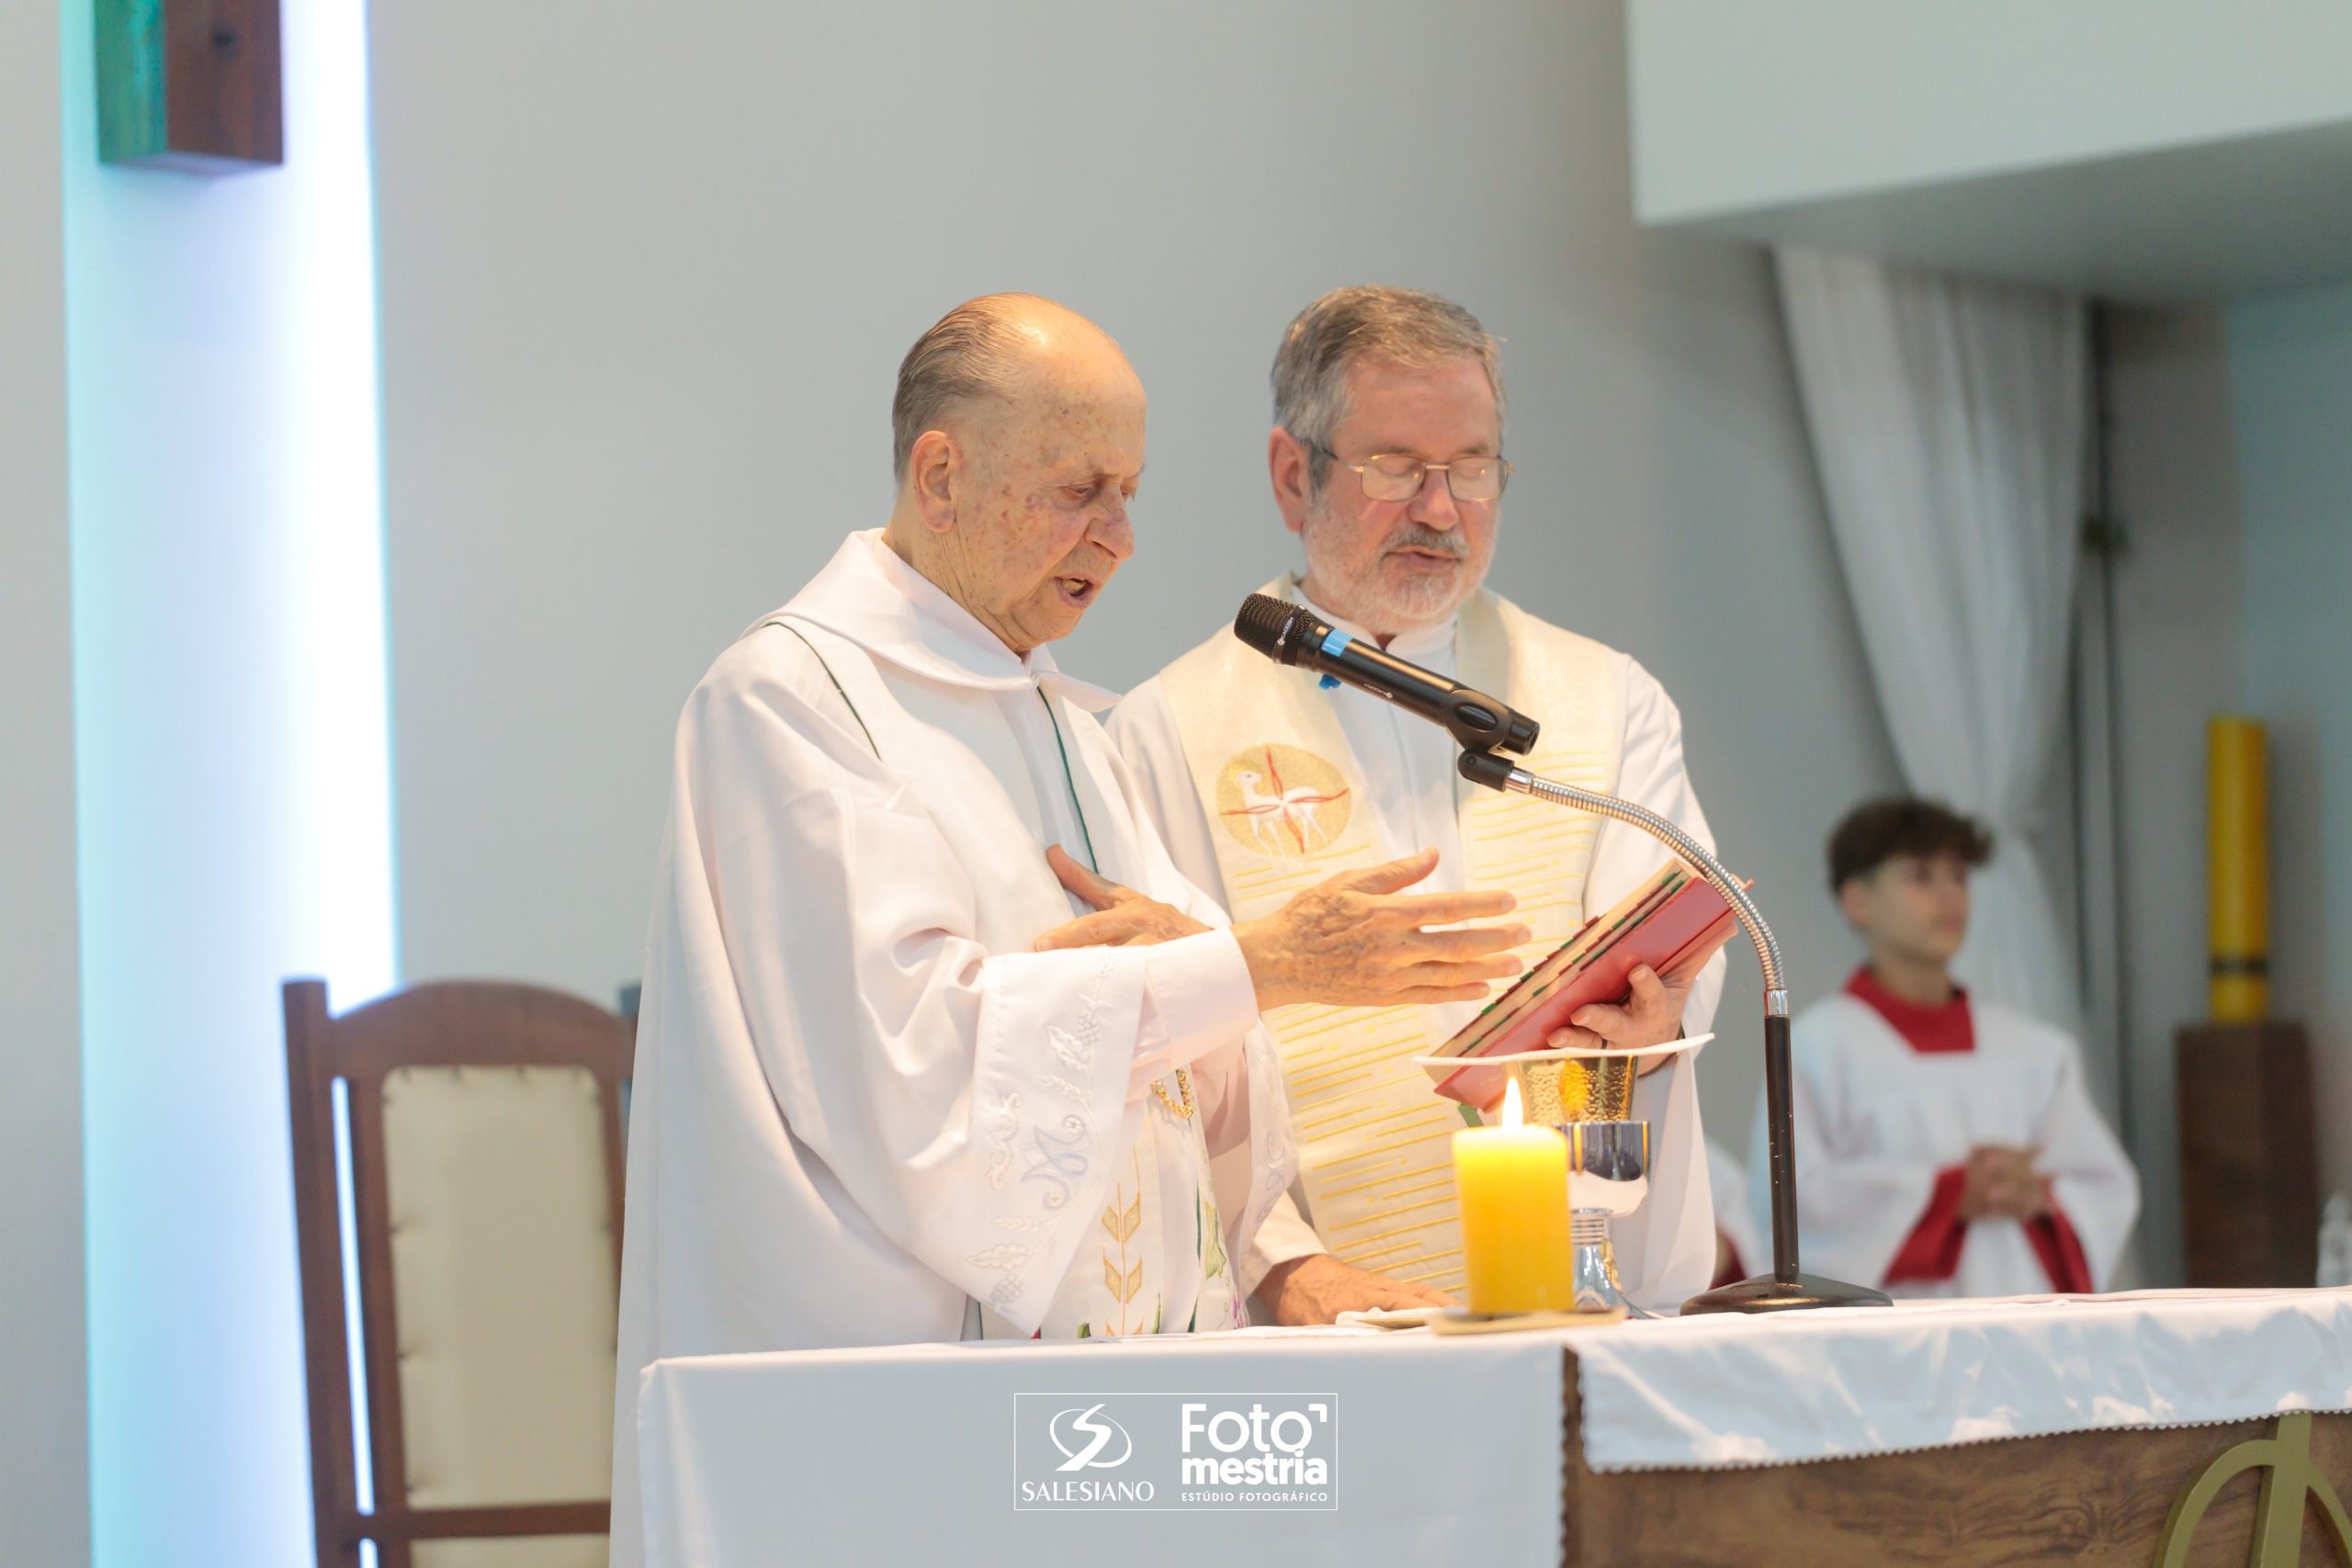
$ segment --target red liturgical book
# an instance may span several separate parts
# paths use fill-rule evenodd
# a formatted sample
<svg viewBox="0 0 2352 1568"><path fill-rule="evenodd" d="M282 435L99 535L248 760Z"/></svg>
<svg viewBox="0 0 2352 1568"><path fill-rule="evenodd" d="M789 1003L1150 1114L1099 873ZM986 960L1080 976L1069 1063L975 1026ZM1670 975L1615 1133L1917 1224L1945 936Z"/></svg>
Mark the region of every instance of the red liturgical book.
<svg viewBox="0 0 2352 1568"><path fill-rule="evenodd" d="M1439 1049L1435 1055L1485 1060L1545 1048L1551 1032L1566 1025L1572 1013L1590 1004L1621 1005L1630 994L1630 972L1645 964L1662 976L1672 973L1727 932L1736 919L1721 895L1678 860L1669 863L1612 909L1593 919ZM1470 1066L1458 1069L1430 1067L1442 1095L1481 1110L1498 1102L1509 1077L1500 1066Z"/></svg>

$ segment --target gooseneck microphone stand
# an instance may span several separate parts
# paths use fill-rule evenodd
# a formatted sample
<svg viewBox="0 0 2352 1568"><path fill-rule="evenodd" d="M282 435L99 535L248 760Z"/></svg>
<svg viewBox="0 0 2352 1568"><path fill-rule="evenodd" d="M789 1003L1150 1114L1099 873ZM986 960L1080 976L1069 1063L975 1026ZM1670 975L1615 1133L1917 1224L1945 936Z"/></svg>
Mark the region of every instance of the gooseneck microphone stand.
<svg viewBox="0 0 2352 1568"><path fill-rule="evenodd" d="M1666 843L1718 891L1730 905L1755 947L1764 980L1765 1060L1773 1257L1773 1271L1693 1296L1681 1308L1684 1315L1715 1313L1758 1313L1827 1307L1891 1304L1888 1296L1877 1291L1801 1272L1794 1164L1789 1000L1778 944L1747 890L1695 839L1669 820L1631 802L1532 774L1494 752L1470 748L1462 754L1458 770L1466 780L1498 791L1521 794L1628 824Z"/></svg>

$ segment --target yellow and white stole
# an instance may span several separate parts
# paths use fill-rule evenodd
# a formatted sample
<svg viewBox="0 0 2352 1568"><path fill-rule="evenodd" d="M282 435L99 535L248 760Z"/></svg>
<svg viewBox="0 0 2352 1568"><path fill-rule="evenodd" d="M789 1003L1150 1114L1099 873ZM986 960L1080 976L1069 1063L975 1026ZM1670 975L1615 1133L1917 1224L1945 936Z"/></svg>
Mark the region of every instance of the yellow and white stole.
<svg viewBox="0 0 2352 1568"><path fill-rule="evenodd" d="M1266 1015L1281 1053L1312 1222L1328 1247L1344 1262L1460 1295L1464 1278L1450 1137L1464 1119L1410 1057L1428 1054L1450 1033L1425 1007L1346 1008L1296 1005ZM1175 661L1161 676L1194 784L1211 823L1227 908L1237 921L1269 913L1314 883L1382 861L1362 768L1316 673L1275 664L1223 632ZM1599 790L1614 791L1622 752L1621 694L1604 646L1542 622L1483 589L1457 615L1457 678L1538 720L1542 735L1530 771ZM1532 964L1580 925L1597 819L1456 781L1456 802L1469 886L1512 891L1533 936L1519 954ZM1296 603L1296 581L1285 577L1261 591Z"/></svg>

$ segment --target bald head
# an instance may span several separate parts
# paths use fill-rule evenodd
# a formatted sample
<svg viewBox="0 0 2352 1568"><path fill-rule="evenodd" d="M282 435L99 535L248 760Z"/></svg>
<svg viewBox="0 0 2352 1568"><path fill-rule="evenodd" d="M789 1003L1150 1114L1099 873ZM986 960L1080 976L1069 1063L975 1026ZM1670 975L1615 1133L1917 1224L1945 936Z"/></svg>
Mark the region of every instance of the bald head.
<svg viewBox="0 0 2352 1568"><path fill-rule="evenodd" d="M915 342L899 367L892 410L894 479L904 483L913 446L926 431L1007 412L1031 398L1047 398L1104 381L1134 385L1134 375L1114 341L1089 320L1049 299L1020 292L974 298L947 313Z"/></svg>
<svg viewBox="0 0 2352 1568"><path fill-rule="evenodd" d="M884 539L1018 654L1069 633L1135 546L1127 513L1143 468L1145 400L1141 385L1114 342L1085 318L1036 296L1005 293L957 306L919 339L901 365L893 408L894 461L899 491Z"/></svg>

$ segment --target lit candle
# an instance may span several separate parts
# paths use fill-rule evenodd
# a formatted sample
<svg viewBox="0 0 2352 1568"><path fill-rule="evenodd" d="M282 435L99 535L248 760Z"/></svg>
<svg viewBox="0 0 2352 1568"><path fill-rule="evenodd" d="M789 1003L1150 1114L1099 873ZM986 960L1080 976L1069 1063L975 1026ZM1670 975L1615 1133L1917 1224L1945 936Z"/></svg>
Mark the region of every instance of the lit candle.
<svg viewBox="0 0 2352 1568"><path fill-rule="evenodd" d="M1470 1310L1483 1314L1574 1308L1567 1186L1566 1140L1553 1128L1523 1125L1516 1074L1506 1091L1500 1125L1455 1132L1453 1151Z"/></svg>

